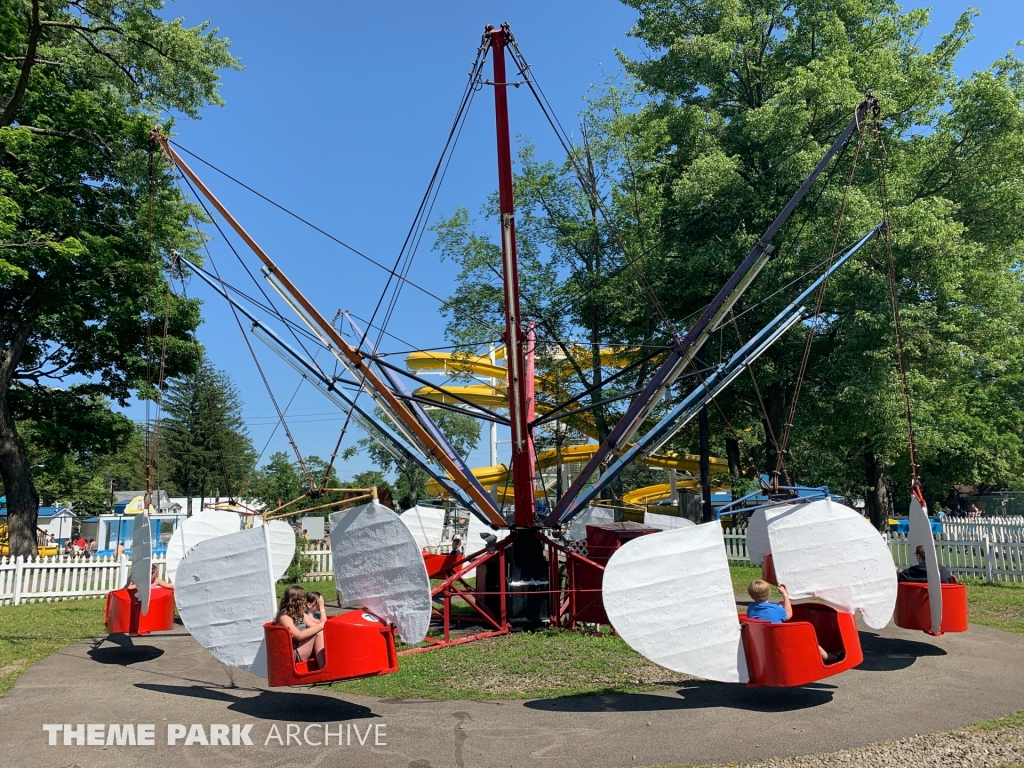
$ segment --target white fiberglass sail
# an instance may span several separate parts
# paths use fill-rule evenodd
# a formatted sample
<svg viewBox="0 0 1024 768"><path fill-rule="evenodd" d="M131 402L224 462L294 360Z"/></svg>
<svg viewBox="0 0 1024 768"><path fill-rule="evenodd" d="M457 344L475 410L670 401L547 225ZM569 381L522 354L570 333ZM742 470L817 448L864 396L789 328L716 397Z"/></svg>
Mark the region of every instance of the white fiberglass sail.
<svg viewBox="0 0 1024 768"><path fill-rule="evenodd" d="M815 597L829 602L849 612L859 611L868 627L880 629L888 623L894 610L896 598L896 581L892 557L884 540L869 522L853 509L828 499L806 503L768 507L754 513L748 526L748 551L753 562L759 563L765 554L771 554L778 583L785 586L793 599Z"/></svg>
<svg viewBox="0 0 1024 768"><path fill-rule="evenodd" d="M393 511L375 501L352 509L336 512L330 516L331 530L330 535L335 582L347 606L363 608L391 622L405 643L411 645L421 642L429 629L431 606L430 585L420 548L409 529Z"/></svg>
<svg viewBox="0 0 1024 768"><path fill-rule="evenodd" d="M150 599L151 573L152 563L152 545L151 522L147 512L142 512L134 520L131 568L131 577L136 587L136 594L141 604L141 614L148 614Z"/></svg>
<svg viewBox="0 0 1024 768"><path fill-rule="evenodd" d="M176 571L179 563L191 548L208 539L238 531L240 527L240 517L236 513L219 510L203 510L182 521L174 531L168 543L166 559L166 572L168 581L176 584Z"/></svg>
<svg viewBox="0 0 1024 768"><path fill-rule="evenodd" d="M724 682L745 682L749 679L721 525L717 521L635 538L616 551L606 566L602 590L605 609L613 626L628 645L655 663L681 673Z"/></svg>
<svg viewBox="0 0 1024 768"><path fill-rule="evenodd" d="M267 525L214 537L198 543L187 552L178 565L175 598L179 613L186 628L203 647L223 663L267 677L264 623L273 620L276 609L276 596L271 565L271 531Z"/></svg>
<svg viewBox="0 0 1024 768"><path fill-rule="evenodd" d="M916 494L912 494L909 511L909 531L908 542L912 560L918 546L922 545L924 549L928 583L928 592L932 633L937 634L941 631L942 615L942 598L941 577L938 565L937 554L927 509L921 503Z"/></svg>

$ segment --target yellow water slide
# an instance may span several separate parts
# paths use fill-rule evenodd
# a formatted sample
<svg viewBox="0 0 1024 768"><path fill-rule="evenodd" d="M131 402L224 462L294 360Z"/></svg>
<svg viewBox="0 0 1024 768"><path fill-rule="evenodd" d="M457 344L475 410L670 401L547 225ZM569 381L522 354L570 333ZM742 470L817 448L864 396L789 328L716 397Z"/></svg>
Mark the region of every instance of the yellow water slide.
<svg viewBox="0 0 1024 768"><path fill-rule="evenodd" d="M438 373L451 376L467 375L496 379L494 386L489 384L445 385L445 389L476 405L489 408L508 408L506 369L496 363L504 358L504 346L495 350L493 363L489 356L469 356L433 351L413 352L406 357L407 370L418 373ZM474 475L484 486L497 486L501 502L511 501L511 489L503 488L509 481L509 468L503 464L472 469ZM645 458L644 462L649 466L695 474L699 472L699 455L656 455ZM639 504L668 499L671 493L668 483L637 489L626 494L623 501ZM562 448L561 459L563 463L584 463L592 457L599 447L595 444ZM601 363L607 365L628 365L628 350L608 348L601 351ZM426 386L414 391L417 396L447 404L457 404L460 400ZM558 451L546 450L537 455L538 465L542 468L554 466L558 463ZM725 459L710 457L711 472L728 472L728 463ZM432 480L427 486L427 491L431 496L443 495L443 489ZM682 489L696 486L696 481L680 479L676 486ZM536 380L536 386L543 391L544 381Z"/></svg>
<svg viewBox="0 0 1024 768"><path fill-rule="evenodd" d="M624 503L637 505L643 505L665 500L671 498L671 487L669 483L665 483L641 488L625 493L622 498ZM677 481L677 490L682 491L699 491L699 481L692 479L682 479ZM730 488L711 486L712 493L728 492Z"/></svg>
<svg viewBox="0 0 1024 768"><path fill-rule="evenodd" d="M692 473L699 473L699 456L690 454L676 455L661 455L655 454L642 461L650 466ZM504 494L503 487L510 482L509 477L510 468L504 464L471 469L473 474L483 486L498 486L499 492ZM599 446L595 444L578 446L568 446L561 450L561 463L584 463L594 456ZM648 501L668 499L670 495L669 484L660 484L635 490L626 495L623 499L629 501L628 496L639 494L638 499L649 497ZM556 465L558 461L558 453L554 448L537 453L537 463L540 468L548 468ZM711 473L722 473L728 471L728 463L725 459L710 457ZM427 485L427 493L432 496L442 495L444 491L435 481L429 481ZM680 479L677 484L679 488L694 487L697 480ZM643 501L630 501L630 503L647 503ZM511 499L511 487L507 495ZM715 493L723 489L715 488Z"/></svg>

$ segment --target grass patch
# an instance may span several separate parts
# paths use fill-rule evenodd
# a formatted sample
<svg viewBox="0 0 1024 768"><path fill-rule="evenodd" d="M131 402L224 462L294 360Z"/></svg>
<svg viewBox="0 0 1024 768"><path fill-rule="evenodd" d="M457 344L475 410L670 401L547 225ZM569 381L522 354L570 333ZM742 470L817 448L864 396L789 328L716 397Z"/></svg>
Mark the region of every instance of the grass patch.
<svg viewBox="0 0 1024 768"><path fill-rule="evenodd" d="M12 687L19 676L34 663L80 640L106 635L103 621L104 601L100 598L60 602L0 606L0 697Z"/></svg>
<svg viewBox="0 0 1024 768"><path fill-rule="evenodd" d="M1024 711L1020 711L1011 715L993 720L983 721L972 726L971 727L976 729L990 731L1011 727L1019 727L1024 726Z"/></svg>
<svg viewBox="0 0 1024 768"><path fill-rule="evenodd" d="M331 579L326 581L300 582L294 582L308 591L315 591L323 595L325 602L329 604L336 599L335 592L335 584ZM282 596L284 592L288 587L294 584L291 582L278 582L276 585L276 591L278 599Z"/></svg>
<svg viewBox="0 0 1024 768"><path fill-rule="evenodd" d="M760 566L732 564L730 564L730 571L735 594L745 595L750 582L762 578L762 570Z"/></svg>
<svg viewBox="0 0 1024 768"><path fill-rule="evenodd" d="M386 698L473 699L505 699L559 697L590 694L636 692L668 685L693 684L693 679L665 669L646 661L616 636L547 630L533 633L521 632L429 652L400 657L400 671L390 675L335 684L331 687L342 692Z"/></svg>
<svg viewBox="0 0 1024 768"><path fill-rule="evenodd" d="M342 692L385 698L462 699L513 699L625 693L647 691L666 686L699 683L695 679L667 670L649 662L631 649L619 637L609 634L597 635L551 630L537 633L517 633L438 650L401 657L399 673L336 684L331 687ZM744 593L749 582L761 576L761 567L734 565L730 568L735 592ZM460 612L459 602L453 600L453 613Z"/></svg>
<svg viewBox="0 0 1024 768"><path fill-rule="evenodd" d="M968 581L968 606L969 618L971 622L1013 633L1024 637L1024 584L1008 583L1000 583L988 584L984 582Z"/></svg>

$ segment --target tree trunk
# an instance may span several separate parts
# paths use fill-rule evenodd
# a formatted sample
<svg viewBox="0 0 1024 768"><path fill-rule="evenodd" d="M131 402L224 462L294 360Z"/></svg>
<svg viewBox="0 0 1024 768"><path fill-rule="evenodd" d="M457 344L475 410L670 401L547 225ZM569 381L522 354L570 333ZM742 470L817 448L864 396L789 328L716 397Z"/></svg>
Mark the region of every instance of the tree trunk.
<svg viewBox="0 0 1024 768"><path fill-rule="evenodd" d="M730 475L734 480L739 479L742 475L742 466L739 443L738 439L731 437L727 437L725 441L726 453Z"/></svg>
<svg viewBox="0 0 1024 768"><path fill-rule="evenodd" d="M763 425L765 432L765 463L763 470L768 476L769 482L774 484L776 477L774 472L778 471L778 481L780 485L788 485L788 474L783 457L783 462L778 462L778 452L774 439L781 441L785 422L787 415L787 388L785 383L773 383L765 389L765 405L768 419L762 418Z"/></svg>
<svg viewBox="0 0 1024 768"><path fill-rule="evenodd" d="M32 480L30 463L24 444L19 436L10 408L9 394L14 375L31 333L32 321L16 328L7 346L0 350L0 475L6 496L7 518L10 556L34 557L37 553L36 537L39 497Z"/></svg>
<svg viewBox="0 0 1024 768"><path fill-rule="evenodd" d="M884 467L871 450L864 452L864 464L868 488L865 494L865 503L871 523L877 528L881 530L892 511L892 503L885 474Z"/></svg>
<svg viewBox="0 0 1024 768"><path fill-rule="evenodd" d="M9 555L31 557L37 554L36 532L39 497L32 480L29 461L24 445L17 432L16 426L10 414L7 397L5 392L0 398L0 475L6 495L7 519L9 538Z"/></svg>

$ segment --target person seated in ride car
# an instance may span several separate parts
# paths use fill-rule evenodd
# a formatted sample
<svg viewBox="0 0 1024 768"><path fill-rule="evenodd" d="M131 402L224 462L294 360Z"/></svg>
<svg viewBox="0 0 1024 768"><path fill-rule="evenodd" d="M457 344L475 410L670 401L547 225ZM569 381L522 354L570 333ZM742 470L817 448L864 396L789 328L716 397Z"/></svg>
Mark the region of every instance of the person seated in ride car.
<svg viewBox="0 0 1024 768"><path fill-rule="evenodd" d="M153 564L151 571L151 587L159 587L167 589L174 589L174 585L164 580L159 577L159 567Z"/></svg>
<svg viewBox="0 0 1024 768"><path fill-rule="evenodd" d="M318 669L323 669L325 658L323 630L326 622L318 622L306 623L306 594L304 588L298 585L292 585L286 589L280 600L278 613L275 618L275 623L287 627L293 641L294 657L295 662L307 661L314 657Z"/></svg>
<svg viewBox="0 0 1024 768"><path fill-rule="evenodd" d="M779 585L778 590L784 599L782 604L767 601L771 593L771 586L768 582L759 579L751 582L748 586L747 592L754 602L748 605L746 611L748 618L766 621L770 623L782 623L789 620L793 617L793 610L790 598L784 585ZM828 653L819 644L818 649L822 662L826 665L834 664L844 658L845 652L833 653Z"/></svg>
<svg viewBox="0 0 1024 768"><path fill-rule="evenodd" d="M928 579L927 574L925 550L924 545L918 545L915 551L915 555L918 563L902 570L897 569L897 578L898 582L906 582L927 583ZM953 584L957 583L955 578L949 570L940 563L938 566L941 583L946 583Z"/></svg>
<svg viewBox="0 0 1024 768"><path fill-rule="evenodd" d="M455 556L460 556L463 554L462 545L462 540L458 537L454 537L452 540L451 549L449 554Z"/></svg>
<svg viewBox="0 0 1024 768"><path fill-rule="evenodd" d="M326 617L324 605L324 599L320 592L313 591L308 591L305 593L306 603L306 616L318 622L324 621Z"/></svg>

